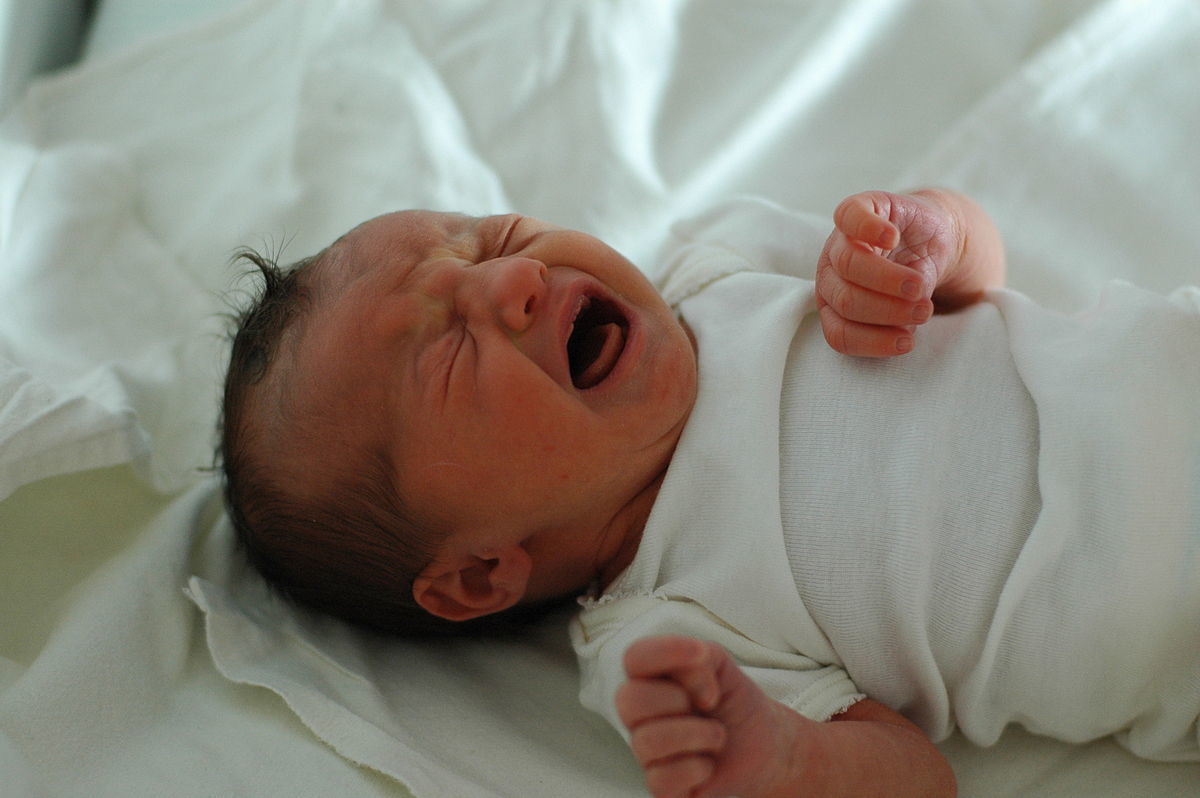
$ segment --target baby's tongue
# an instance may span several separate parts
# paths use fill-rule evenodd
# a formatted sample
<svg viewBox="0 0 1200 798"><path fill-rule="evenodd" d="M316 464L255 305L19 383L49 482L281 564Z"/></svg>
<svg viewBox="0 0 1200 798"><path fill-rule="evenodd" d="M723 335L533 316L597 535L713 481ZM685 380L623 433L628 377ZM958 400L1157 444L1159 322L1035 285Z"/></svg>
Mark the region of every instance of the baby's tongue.
<svg viewBox="0 0 1200 798"><path fill-rule="evenodd" d="M587 365L573 378L575 386L580 389L590 388L600 383L611 371L615 365L624 346L624 329L615 321L594 326L585 332L579 342L579 362Z"/></svg>

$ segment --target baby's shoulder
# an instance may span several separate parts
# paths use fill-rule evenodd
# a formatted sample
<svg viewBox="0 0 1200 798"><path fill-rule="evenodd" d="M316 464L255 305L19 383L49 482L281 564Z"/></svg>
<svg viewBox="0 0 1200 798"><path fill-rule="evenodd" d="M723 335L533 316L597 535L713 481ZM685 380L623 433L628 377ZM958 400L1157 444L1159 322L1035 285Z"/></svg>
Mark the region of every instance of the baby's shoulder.
<svg viewBox="0 0 1200 798"><path fill-rule="evenodd" d="M675 305L723 277L745 271L768 272L809 279L815 275L816 262L831 225L829 218L793 211L764 199L755 197L740 197L723 203L673 225L668 239L659 252L655 276L657 286L669 303Z"/></svg>

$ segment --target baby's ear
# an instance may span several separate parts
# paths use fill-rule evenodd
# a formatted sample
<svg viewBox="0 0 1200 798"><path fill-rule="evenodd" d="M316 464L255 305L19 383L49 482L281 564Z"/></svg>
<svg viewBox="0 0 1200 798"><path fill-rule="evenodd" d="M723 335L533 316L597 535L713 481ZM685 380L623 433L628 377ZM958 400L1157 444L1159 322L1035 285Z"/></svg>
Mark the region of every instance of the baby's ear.
<svg viewBox="0 0 1200 798"><path fill-rule="evenodd" d="M519 544L502 548L484 550L476 554L464 554L433 562L415 579L413 586L414 600L430 614L452 621L463 621L502 611L515 605L524 597L532 569L532 558Z"/></svg>

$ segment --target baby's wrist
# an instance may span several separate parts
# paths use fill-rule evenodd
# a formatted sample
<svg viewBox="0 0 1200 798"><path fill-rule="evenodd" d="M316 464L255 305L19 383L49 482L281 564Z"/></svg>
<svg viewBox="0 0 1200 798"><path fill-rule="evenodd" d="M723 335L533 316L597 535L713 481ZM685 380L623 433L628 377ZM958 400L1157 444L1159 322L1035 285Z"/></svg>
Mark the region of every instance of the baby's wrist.
<svg viewBox="0 0 1200 798"><path fill-rule="evenodd" d="M933 212L943 215L945 222L948 255L942 263L935 264L937 271L936 282L931 296L938 311L952 310L977 301L979 292L972 284L971 276L963 271L969 270L968 233L970 227L964 203L969 201L960 193L940 188L925 188L911 192L912 195L932 206Z"/></svg>
<svg viewBox="0 0 1200 798"><path fill-rule="evenodd" d="M776 767L765 769L759 791L750 794L764 798L793 798L797 795L803 794L815 784L821 783L822 773L819 740L821 724L811 720L783 705L773 701L771 711L777 718L775 740L777 751L767 761Z"/></svg>

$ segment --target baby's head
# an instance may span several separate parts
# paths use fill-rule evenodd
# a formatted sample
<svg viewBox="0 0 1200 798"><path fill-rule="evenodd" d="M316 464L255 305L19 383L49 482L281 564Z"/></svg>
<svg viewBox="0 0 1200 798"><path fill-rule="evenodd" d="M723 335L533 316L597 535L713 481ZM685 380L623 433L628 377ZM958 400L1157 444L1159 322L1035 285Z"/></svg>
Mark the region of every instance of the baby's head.
<svg viewBox="0 0 1200 798"><path fill-rule="evenodd" d="M263 290L239 320L224 391L222 445L227 504L248 557L274 586L302 604L368 627L411 634L452 634L520 615L615 576L633 556L646 517L696 394L696 360L688 334L644 276L623 257L592 236L515 215L479 218L411 210L377 217L352 230L322 252L283 271L259 256L246 256L263 272Z"/></svg>

